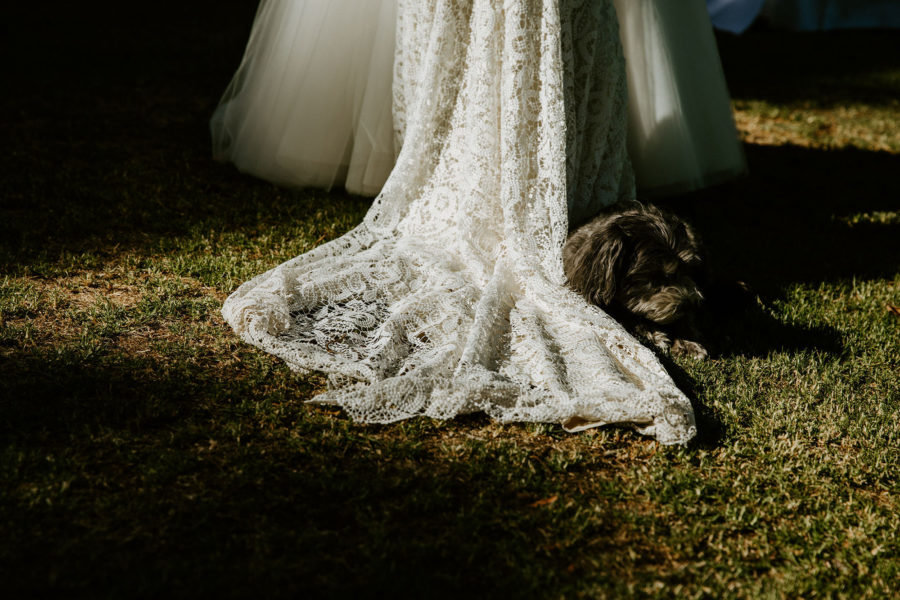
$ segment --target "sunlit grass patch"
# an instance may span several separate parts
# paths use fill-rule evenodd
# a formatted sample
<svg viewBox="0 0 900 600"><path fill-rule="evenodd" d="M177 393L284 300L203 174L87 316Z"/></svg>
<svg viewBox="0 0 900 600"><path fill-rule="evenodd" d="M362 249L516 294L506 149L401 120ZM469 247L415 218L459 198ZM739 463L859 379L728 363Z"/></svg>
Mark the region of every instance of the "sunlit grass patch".
<svg viewBox="0 0 900 600"><path fill-rule="evenodd" d="M900 225L900 211L873 211L851 214L853 215L839 217L839 221L849 226L866 225L880 225L885 226L894 225Z"/></svg>
<svg viewBox="0 0 900 600"><path fill-rule="evenodd" d="M761 100L736 100L734 104L736 122L743 141L750 144L773 145L790 144L795 146L828 149L854 147L867 150L900 153L900 101L884 107L873 107L865 105L844 105L837 107L820 107L804 103L787 105Z"/></svg>

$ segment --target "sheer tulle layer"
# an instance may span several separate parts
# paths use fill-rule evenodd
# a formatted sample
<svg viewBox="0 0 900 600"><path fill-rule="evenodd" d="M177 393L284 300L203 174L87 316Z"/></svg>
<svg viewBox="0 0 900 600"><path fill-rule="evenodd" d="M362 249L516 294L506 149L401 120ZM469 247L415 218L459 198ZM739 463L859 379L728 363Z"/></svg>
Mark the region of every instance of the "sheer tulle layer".
<svg viewBox="0 0 900 600"><path fill-rule="evenodd" d="M376 195L390 172L398 145L391 118L391 88L396 0L262 0L242 65L224 96L212 122L214 152L218 158L233 161L241 170L285 185L327 187L342 185L362 195ZM629 94L629 148L641 193L651 195L688 191L732 178L747 170L731 114L730 102L703 0L616 0L628 70Z"/></svg>
<svg viewBox="0 0 900 600"><path fill-rule="evenodd" d="M397 0L262 0L242 62L211 121L215 157L234 162L240 170L283 185L326 187L342 185L357 193L375 196L387 178L396 157L391 111L392 101L391 85Z"/></svg>
<svg viewBox="0 0 900 600"><path fill-rule="evenodd" d="M361 422L388 422L417 415L445 418L481 410L501 421L559 422L571 430L612 423L628 424L664 443L684 443L696 433L691 406L653 355L607 315L566 288L561 256L571 214L586 214L635 192L625 145L627 82L613 7L609 0L473 0L400 0L394 78L394 114L401 149L394 168L361 225L348 234L281 265L242 285L226 302L222 314L244 340L280 357L299 372L312 369L328 372L331 389L316 400L337 404Z"/></svg>
<svg viewBox="0 0 900 600"><path fill-rule="evenodd" d="M641 193L650 196L665 195L702 188L739 176L746 171L746 163L736 132L728 93L704 0L615 0L627 62L629 89L629 151Z"/></svg>

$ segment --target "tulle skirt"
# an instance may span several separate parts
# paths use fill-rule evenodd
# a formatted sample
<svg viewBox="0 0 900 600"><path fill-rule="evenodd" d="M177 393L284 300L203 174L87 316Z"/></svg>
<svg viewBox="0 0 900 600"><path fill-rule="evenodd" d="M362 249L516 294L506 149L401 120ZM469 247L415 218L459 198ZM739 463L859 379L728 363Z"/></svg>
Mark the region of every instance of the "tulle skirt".
<svg viewBox="0 0 900 600"><path fill-rule="evenodd" d="M211 124L215 157L232 162L242 171L289 187L344 187L353 193L376 196L390 173L402 142L401 132L394 131L392 113L396 0L262 0L242 63L217 108ZM640 194L649 197L689 191L737 177L747 169L735 128L728 94L704 0L615 0L627 67L629 99L628 146Z"/></svg>
<svg viewBox="0 0 900 600"><path fill-rule="evenodd" d="M392 122L392 75L397 0L261 0L243 59L211 120L214 157L234 163L241 171L290 187L322 187L343 186L355 193L372 196L379 192L393 166L397 149Z"/></svg>
<svg viewBox="0 0 900 600"><path fill-rule="evenodd" d="M736 132L729 96L705 2L700 0L615 0L626 61L629 90L629 120L628 145L639 191L646 196L660 196L700 189L737 177L746 171L745 157Z"/></svg>

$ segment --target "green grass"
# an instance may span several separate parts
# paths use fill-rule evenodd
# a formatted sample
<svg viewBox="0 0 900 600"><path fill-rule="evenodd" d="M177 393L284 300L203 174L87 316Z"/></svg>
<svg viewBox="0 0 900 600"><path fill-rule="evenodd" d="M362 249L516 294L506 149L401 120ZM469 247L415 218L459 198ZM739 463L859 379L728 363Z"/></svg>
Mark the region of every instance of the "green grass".
<svg viewBox="0 0 900 600"><path fill-rule="evenodd" d="M362 218L369 201L340 193L283 191L210 161L205 123L240 56L256 3L198 1L108 12L62 3L12 9L5 44L30 60L12 65L0 113L3 193L0 202L0 580L8 597L65 596L534 597L889 597L900 579L900 316L900 190L895 183L900 147L900 68L897 33L793 34L761 30L719 41L752 172L747 180L668 202L702 231L716 272L748 284L759 300L722 306L703 319L714 358L705 362L664 360L697 409L701 435L687 448L666 448L626 430L612 428L571 435L552 425L497 425L478 415L447 422L418 419L387 426L356 425L339 412L303 403L325 387L322 375L296 376L277 360L239 342L217 313L222 301L240 282L347 230Z"/></svg>

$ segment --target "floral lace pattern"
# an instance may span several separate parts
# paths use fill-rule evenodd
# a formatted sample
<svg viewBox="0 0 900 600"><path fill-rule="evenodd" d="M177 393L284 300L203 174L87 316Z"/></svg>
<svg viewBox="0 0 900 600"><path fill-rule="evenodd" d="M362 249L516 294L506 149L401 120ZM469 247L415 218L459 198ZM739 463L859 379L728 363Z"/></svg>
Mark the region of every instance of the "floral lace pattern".
<svg viewBox="0 0 900 600"><path fill-rule="evenodd" d="M245 283L226 301L222 313L241 338L284 359L295 371L319 370L329 373L330 389L315 400L340 405L357 421L384 423L419 415L445 418L481 410L500 421L561 422L569 431L611 423L628 424L666 444L684 443L696 433L692 408L653 355L611 318L565 287L561 252L571 222L582 222L603 206L634 194L633 174L626 153L626 82L615 14L610 0L399 0L394 81L394 120L400 151L394 170L361 225L346 235L287 262Z"/></svg>

